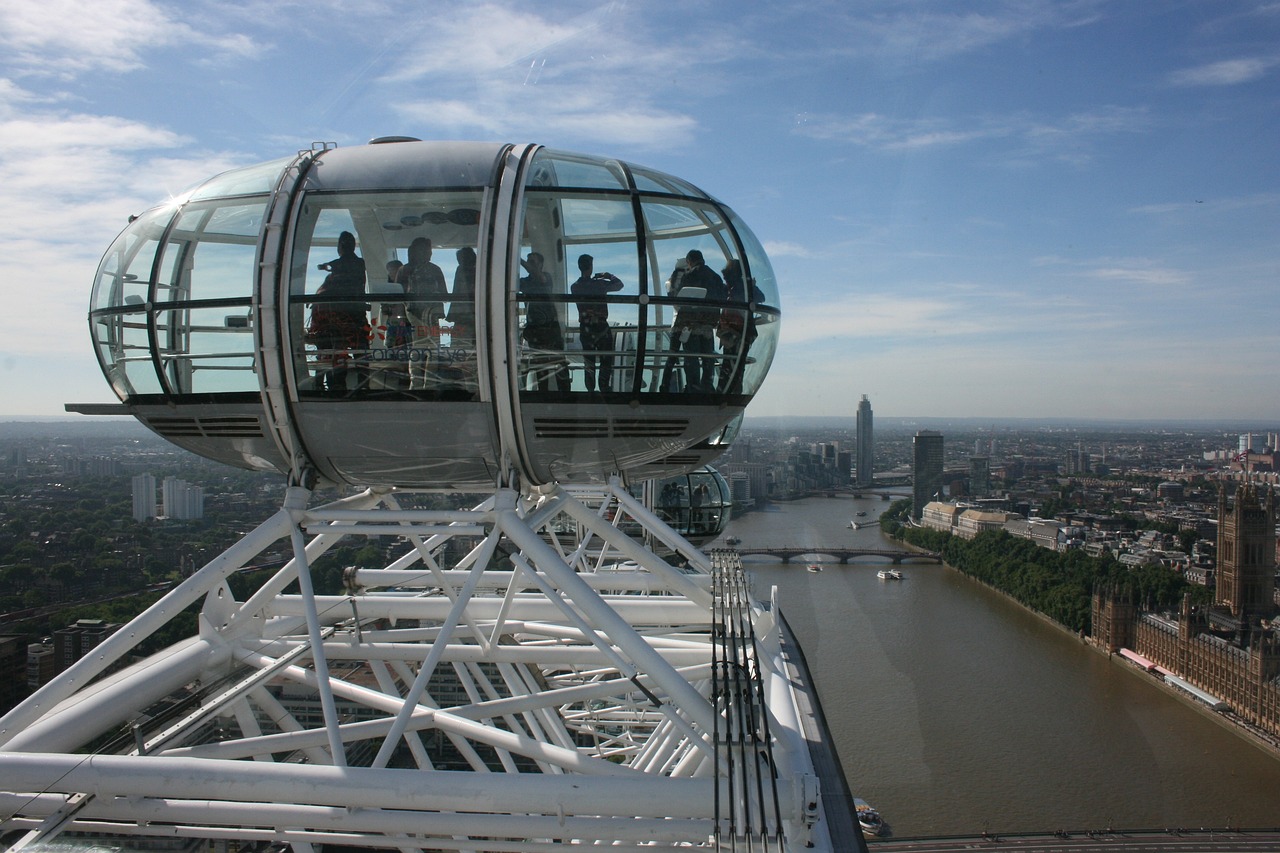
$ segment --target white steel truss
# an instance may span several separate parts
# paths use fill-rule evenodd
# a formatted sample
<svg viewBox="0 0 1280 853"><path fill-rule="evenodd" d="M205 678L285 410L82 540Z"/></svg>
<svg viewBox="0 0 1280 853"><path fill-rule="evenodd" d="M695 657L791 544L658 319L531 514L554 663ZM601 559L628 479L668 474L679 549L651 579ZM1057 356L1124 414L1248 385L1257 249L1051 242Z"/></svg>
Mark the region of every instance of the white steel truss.
<svg viewBox="0 0 1280 853"><path fill-rule="evenodd" d="M783 667L775 609L751 597L734 552L700 552L616 482L597 488L501 489L470 510L407 510L404 490L373 490L311 509L307 489L290 487L283 508L0 720L0 837L16 850L74 838L137 837L231 846L286 844L301 852L322 845L453 851L542 851L573 844L649 850L674 846L753 850L832 849L788 671ZM389 537L393 556L383 568L348 568L346 594L320 596L312 589L311 564L348 537ZM226 580L281 540L289 540L293 558L245 601L236 601ZM198 634L122 670L135 648L186 608L200 604Z"/></svg>

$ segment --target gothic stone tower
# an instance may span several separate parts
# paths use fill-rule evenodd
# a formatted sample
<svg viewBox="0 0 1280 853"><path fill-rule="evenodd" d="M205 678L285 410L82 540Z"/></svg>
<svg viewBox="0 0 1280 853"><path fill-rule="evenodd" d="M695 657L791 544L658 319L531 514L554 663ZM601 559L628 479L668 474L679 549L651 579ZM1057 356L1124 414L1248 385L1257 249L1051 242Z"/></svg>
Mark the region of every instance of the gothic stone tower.
<svg viewBox="0 0 1280 853"><path fill-rule="evenodd" d="M1238 488L1232 506L1228 507L1225 489L1220 490L1218 513L1218 560L1215 605L1229 613L1232 618L1244 623L1274 615L1275 551L1275 494L1270 488L1262 501L1252 483L1245 482Z"/></svg>

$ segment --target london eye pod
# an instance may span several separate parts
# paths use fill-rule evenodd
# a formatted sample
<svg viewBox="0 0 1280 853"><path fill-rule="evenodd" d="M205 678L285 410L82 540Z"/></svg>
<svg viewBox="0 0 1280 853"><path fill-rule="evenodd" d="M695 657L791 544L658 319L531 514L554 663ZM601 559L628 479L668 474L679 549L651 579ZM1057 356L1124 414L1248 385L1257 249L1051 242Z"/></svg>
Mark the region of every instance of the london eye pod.
<svg viewBox="0 0 1280 853"><path fill-rule="evenodd" d="M226 172L133 219L106 253L97 273L88 319L102 369L126 410L164 438L197 454L250 469L282 471L296 481L418 488L480 485L602 482L617 472L637 480L688 472L718 456L769 367L777 342L779 303L775 277L759 241L730 208L684 180L623 161L523 144L416 141L397 137L347 149L320 144L291 157ZM688 258L698 256L718 277L710 287L684 286Z"/></svg>

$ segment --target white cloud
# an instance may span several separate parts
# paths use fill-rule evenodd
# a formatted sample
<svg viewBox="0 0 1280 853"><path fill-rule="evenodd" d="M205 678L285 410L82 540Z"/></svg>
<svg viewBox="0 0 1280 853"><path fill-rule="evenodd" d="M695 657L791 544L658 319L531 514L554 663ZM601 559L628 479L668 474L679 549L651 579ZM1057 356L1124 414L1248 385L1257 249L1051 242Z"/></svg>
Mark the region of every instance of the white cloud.
<svg viewBox="0 0 1280 853"><path fill-rule="evenodd" d="M624 4L608 3L587 14L567 17L494 3L457 7L453 14L430 21L427 50L407 39L393 50L380 84L396 93L396 110L412 120L455 133L616 144L619 138L638 148L677 148L690 142L699 125L696 118L680 109L671 94L695 79L705 95L716 91L711 69L733 53L715 48L715 36L696 35L706 47L697 51L655 38L640 18L629 14Z"/></svg>
<svg viewBox="0 0 1280 853"><path fill-rule="evenodd" d="M956 303L937 298L867 294L847 296L824 300L809 298L802 301L787 300L784 293L784 318L781 337L786 345L794 345L832 339L839 340L878 338L882 339L934 333L961 334L976 330L979 326L971 317L961 313Z"/></svg>
<svg viewBox="0 0 1280 853"><path fill-rule="evenodd" d="M6 346L31 353L48 344L51 318L69 335L82 328L95 266L112 239L125 226L128 215L138 213L197 182L236 164L223 155L185 151L189 140L164 128L116 117L81 114L31 113L17 115L12 110L0 120L0 148L7 155L0 159L0 280L17 283L10 291L6 308L12 324L5 332Z"/></svg>
<svg viewBox="0 0 1280 853"><path fill-rule="evenodd" d="M874 113L865 113L855 116L811 115L797 129L801 134L816 139L845 141L871 148L890 151L957 145L1007 135L1013 130L1009 127L989 124L984 127L959 128L947 120L931 118L906 120L892 118Z"/></svg>
<svg viewBox="0 0 1280 853"><path fill-rule="evenodd" d="M0 47L8 54L6 63L24 73L67 78L94 70L121 73L145 67L144 53L177 45L191 45L207 51L243 56L257 52L253 40L242 34L221 34L210 30L208 20L195 27L175 17L164 5L148 0L42 0L38 2L0 2Z"/></svg>
<svg viewBox="0 0 1280 853"><path fill-rule="evenodd" d="M1216 62L1177 71L1170 75L1170 81L1176 86L1228 86L1251 82L1264 76L1280 59L1243 58Z"/></svg>
<svg viewBox="0 0 1280 853"><path fill-rule="evenodd" d="M1180 286L1190 282L1193 278L1186 272L1146 263L1137 262L1120 265L1099 267L1088 272L1089 277L1107 281L1123 282L1149 286Z"/></svg>
<svg viewBox="0 0 1280 853"><path fill-rule="evenodd" d="M1072 114L1056 119L1041 119L1022 114L978 117L966 120L931 117L915 119L897 119L874 113L865 113L853 116L827 115L807 115L804 122L797 124L796 133L816 139L841 141L884 151L896 151L951 147L1000 140L1025 146L1024 156L1039 153L1055 153L1062 156L1075 152L1102 136L1146 131L1151 125L1145 109L1104 106L1092 111Z"/></svg>
<svg viewBox="0 0 1280 853"><path fill-rule="evenodd" d="M764 248L767 255L772 258L787 257L809 258L814 257L814 253L806 246L792 242L782 241L764 241Z"/></svg>
<svg viewBox="0 0 1280 853"><path fill-rule="evenodd" d="M929 10L925 4L890 2L862 2L856 4L824 2L786 5L785 13L796 17L822 20L822 41L832 53L874 56L882 64L916 66L922 61L933 62L972 52L1040 30L1078 26L1093 19L1090 2L1067 4L1013 2L984 4L980 12L954 4L936 4L937 11Z"/></svg>

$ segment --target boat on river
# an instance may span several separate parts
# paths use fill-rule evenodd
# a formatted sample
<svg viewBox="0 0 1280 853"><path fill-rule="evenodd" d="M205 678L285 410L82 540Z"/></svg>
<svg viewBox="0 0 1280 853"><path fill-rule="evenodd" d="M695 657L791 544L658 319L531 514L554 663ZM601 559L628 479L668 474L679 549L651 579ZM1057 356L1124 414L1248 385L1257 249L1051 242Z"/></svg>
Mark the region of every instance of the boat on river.
<svg viewBox="0 0 1280 853"><path fill-rule="evenodd" d="M807 564L807 571L812 572L821 572L822 568L819 564L813 563Z"/></svg>
<svg viewBox="0 0 1280 853"><path fill-rule="evenodd" d="M882 569L877 572L877 577L883 580L903 580L903 575L901 571L897 569Z"/></svg>
<svg viewBox="0 0 1280 853"><path fill-rule="evenodd" d="M853 801L859 825L865 837L874 838L880 835L885 829L885 824L878 811L863 799L854 797Z"/></svg>

